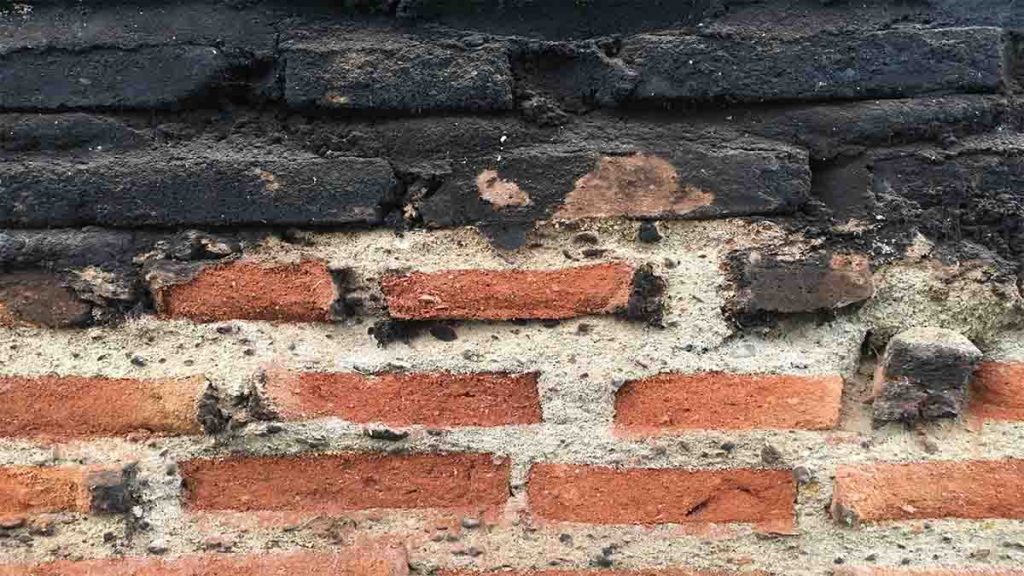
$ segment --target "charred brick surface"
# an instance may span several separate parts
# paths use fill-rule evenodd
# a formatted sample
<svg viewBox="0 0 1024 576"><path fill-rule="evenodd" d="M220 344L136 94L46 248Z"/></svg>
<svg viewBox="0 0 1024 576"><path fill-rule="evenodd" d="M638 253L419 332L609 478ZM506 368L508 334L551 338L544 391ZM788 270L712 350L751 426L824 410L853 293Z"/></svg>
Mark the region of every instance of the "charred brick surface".
<svg viewBox="0 0 1024 576"><path fill-rule="evenodd" d="M961 334L950 330L935 328L916 328L899 333L891 339L875 375L873 409L875 423L895 422L912 422L959 416L963 411L967 398L968 385L982 354L977 347Z"/></svg>

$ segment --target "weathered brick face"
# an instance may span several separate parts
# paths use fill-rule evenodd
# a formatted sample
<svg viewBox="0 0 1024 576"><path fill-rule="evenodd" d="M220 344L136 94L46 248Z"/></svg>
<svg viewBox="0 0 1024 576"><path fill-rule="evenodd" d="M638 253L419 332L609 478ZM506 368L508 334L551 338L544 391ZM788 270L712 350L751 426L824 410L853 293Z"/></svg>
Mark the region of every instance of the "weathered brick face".
<svg viewBox="0 0 1024 576"><path fill-rule="evenodd" d="M187 492L186 501L189 509L196 510L255 511L264 510L306 512L312 515L350 510L385 508L409 509L428 508L480 509L498 506L507 500L508 462L485 454L454 454L390 455L351 453L311 457L233 458L182 462L182 473Z"/></svg>
<svg viewBox="0 0 1024 576"><path fill-rule="evenodd" d="M1024 10L1019 0L838 1L830 0L102 0L0 0L0 576L274 576L314 574L360 576L1024 576Z"/></svg>

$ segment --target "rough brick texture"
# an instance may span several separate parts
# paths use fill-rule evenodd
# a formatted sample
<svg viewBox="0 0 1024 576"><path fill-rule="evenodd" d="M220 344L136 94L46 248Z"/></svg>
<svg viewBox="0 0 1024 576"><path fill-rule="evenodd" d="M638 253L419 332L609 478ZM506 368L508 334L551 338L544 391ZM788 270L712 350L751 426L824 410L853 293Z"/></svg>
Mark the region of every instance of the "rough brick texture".
<svg viewBox="0 0 1024 576"><path fill-rule="evenodd" d="M975 373L971 389L970 412L978 417L995 420L1024 420L1024 363L1009 363L985 362L980 365Z"/></svg>
<svg viewBox="0 0 1024 576"><path fill-rule="evenodd" d="M297 420L332 416L355 422L380 422L391 425L462 426L493 426L538 423L541 419L536 374L477 373L465 374L443 373L404 373L365 375L354 373L289 373L270 370L267 375L266 394L269 407L285 419Z"/></svg>
<svg viewBox="0 0 1024 576"><path fill-rule="evenodd" d="M0 0L0 574L345 574L349 576L820 576L828 574L1014 574L1024 557L1024 4L1007 0Z"/></svg>
<svg viewBox="0 0 1024 576"><path fill-rule="evenodd" d="M651 469L621 469L576 465L552 464L535 464L531 469L529 483L529 498L531 510L539 517L551 520L605 524L638 524L740 522L767 524L792 521L795 484L789 471L737 469L733 470L699 471Z"/></svg>
<svg viewBox="0 0 1024 576"><path fill-rule="evenodd" d="M403 576L409 573L403 553L398 550L347 550L337 553L320 553L304 552L225 556L211 555L186 556L170 560L143 558L117 558L74 562L66 561L28 566L0 566L0 576L89 576L101 574L111 576L223 576L242 573L257 576L275 576L298 573L322 574L326 576Z"/></svg>
<svg viewBox="0 0 1024 576"><path fill-rule="evenodd" d="M840 467L837 472L832 507L833 516L845 523L891 521L930 518L1024 518L1024 505L1018 497L1024 481L1024 462L1017 460L994 460L996 461L922 462L903 464L883 464Z"/></svg>
<svg viewBox="0 0 1024 576"><path fill-rule="evenodd" d="M0 224L11 227L48 227L102 225L110 227L252 225L271 223L282 225L312 225L370 223L378 221L377 205L389 195L395 185L394 175L385 160L372 158L323 158L307 155L255 157L226 150L180 150L181 158L148 155L99 157L83 165L51 159L17 163L0 163L0 175L8 201L0 206Z"/></svg>
<svg viewBox="0 0 1024 576"><path fill-rule="evenodd" d="M634 271L631 266L621 263L608 264L553 270L463 270L427 273L415 273L388 276L382 280L382 288L386 296L389 313L395 318L421 320L444 319L501 320L530 319L561 319L594 314L606 314L625 311L628 304Z"/></svg>
<svg viewBox="0 0 1024 576"><path fill-rule="evenodd" d="M840 376L819 376L747 375L715 373L698 374L666 374L626 383L617 393L615 407L615 423L623 431L631 433L654 433L688 429L827 429L834 426L838 420L843 384Z"/></svg>
<svg viewBox="0 0 1024 576"><path fill-rule="evenodd" d="M111 496L120 487L124 491L124 473L120 468L95 466L87 467L0 467L0 517L13 517L60 512L125 512L124 500L112 503Z"/></svg>
<svg viewBox="0 0 1024 576"><path fill-rule="evenodd" d="M158 285L152 288L158 311L166 317L188 319L198 322L211 322L237 319L304 322L329 321L336 293L332 276L324 264L310 261L297 264L276 264L253 262L239 262L200 268L194 275L178 284Z"/></svg>
<svg viewBox="0 0 1024 576"><path fill-rule="evenodd" d="M191 510L276 511L293 511L314 514L335 514L348 510L383 508L489 508L501 505L508 497L509 462L484 454L433 454L385 455L369 453L351 453L334 455L267 458L245 457L189 461L181 464L187 492L187 505Z"/></svg>
<svg viewBox="0 0 1024 576"><path fill-rule="evenodd" d="M63 440L71 438L90 438L138 433L162 435L183 435L201 433L198 404L208 384L203 377L144 380L67 376L12 377L0 376L0 437Z"/></svg>

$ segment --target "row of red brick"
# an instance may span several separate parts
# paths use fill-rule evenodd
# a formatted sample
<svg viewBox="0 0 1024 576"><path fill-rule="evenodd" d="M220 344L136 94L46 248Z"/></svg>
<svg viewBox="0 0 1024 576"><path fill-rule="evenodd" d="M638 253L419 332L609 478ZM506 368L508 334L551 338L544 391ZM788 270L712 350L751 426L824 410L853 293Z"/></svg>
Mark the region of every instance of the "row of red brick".
<svg viewBox="0 0 1024 576"><path fill-rule="evenodd" d="M234 456L180 461L185 507L192 512L286 512L315 515L335 515L356 510L389 509L444 509L483 513L500 511L510 497L510 459L484 453L400 453L346 452L284 456ZM528 474L527 501L532 515L539 520L595 524L749 523L771 532L791 532L795 522L796 481L790 470L750 468L715 469L619 468L592 465L534 462ZM836 521L848 525L876 522L944 518L985 519L1024 519L1024 459L842 465L836 472L831 512ZM0 517L21 517L60 512L110 512L105 499L132 481L112 467L0 467Z"/></svg>
<svg viewBox="0 0 1024 576"><path fill-rule="evenodd" d="M634 268L623 262L553 270L469 270L385 275L380 282L392 318L416 320L459 319L495 320L528 319L561 319L584 315L612 313L626 309L632 289ZM244 261L205 267L189 281L156 289L154 296L158 311L167 318L182 318L200 322L232 320L260 320L306 322L330 320L337 292L330 270L321 262L308 260L297 264L272 264Z"/></svg>
<svg viewBox="0 0 1024 576"><path fill-rule="evenodd" d="M332 417L360 423L381 423L393 426L420 425L438 427L525 425L543 421L537 373L384 373L370 376L358 373L291 372L270 369L261 390L263 405L284 420L294 421ZM648 435L688 429L795 429L826 430L835 426L839 416L843 383L839 375L815 376L711 373L665 374L627 382L617 391L615 401L615 431L624 435ZM185 435L202 433L200 412L209 383L202 377L139 380L72 376L0 377L0 437L56 440L124 435L128 434ZM972 412L985 419L1024 420L1024 363L985 363L979 368L973 390Z"/></svg>
<svg viewBox="0 0 1024 576"><path fill-rule="evenodd" d="M325 576L408 576L409 570L403 552L397 548L382 548L378 550L347 550L343 553L300 552L227 556L214 554L189 556L169 560L150 558L116 558L73 562L63 561L31 566L0 566L0 576L86 576L97 574L112 576L225 576L237 574L264 576L291 574L317 574ZM537 570L505 570L486 572L446 570L439 572L439 576L726 576L736 573L721 571L700 571L683 568L663 568L646 570L555 569ZM931 570L871 568L837 568L833 576L1024 576L1024 570L1008 569L935 569ZM766 572L742 572L750 576L767 576Z"/></svg>

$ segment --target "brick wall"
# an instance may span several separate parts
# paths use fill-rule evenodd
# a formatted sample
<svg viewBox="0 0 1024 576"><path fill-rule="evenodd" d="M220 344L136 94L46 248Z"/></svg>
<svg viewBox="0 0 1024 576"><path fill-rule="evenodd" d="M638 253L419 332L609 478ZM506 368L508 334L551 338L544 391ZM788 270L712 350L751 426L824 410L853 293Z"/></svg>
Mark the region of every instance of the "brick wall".
<svg viewBox="0 0 1024 576"><path fill-rule="evenodd" d="M1024 575L1024 99L1024 8L1011 0L848 1L792 0L471 0L181 0L157 2L0 1L0 575L112 575L341 574L352 576Z"/></svg>

